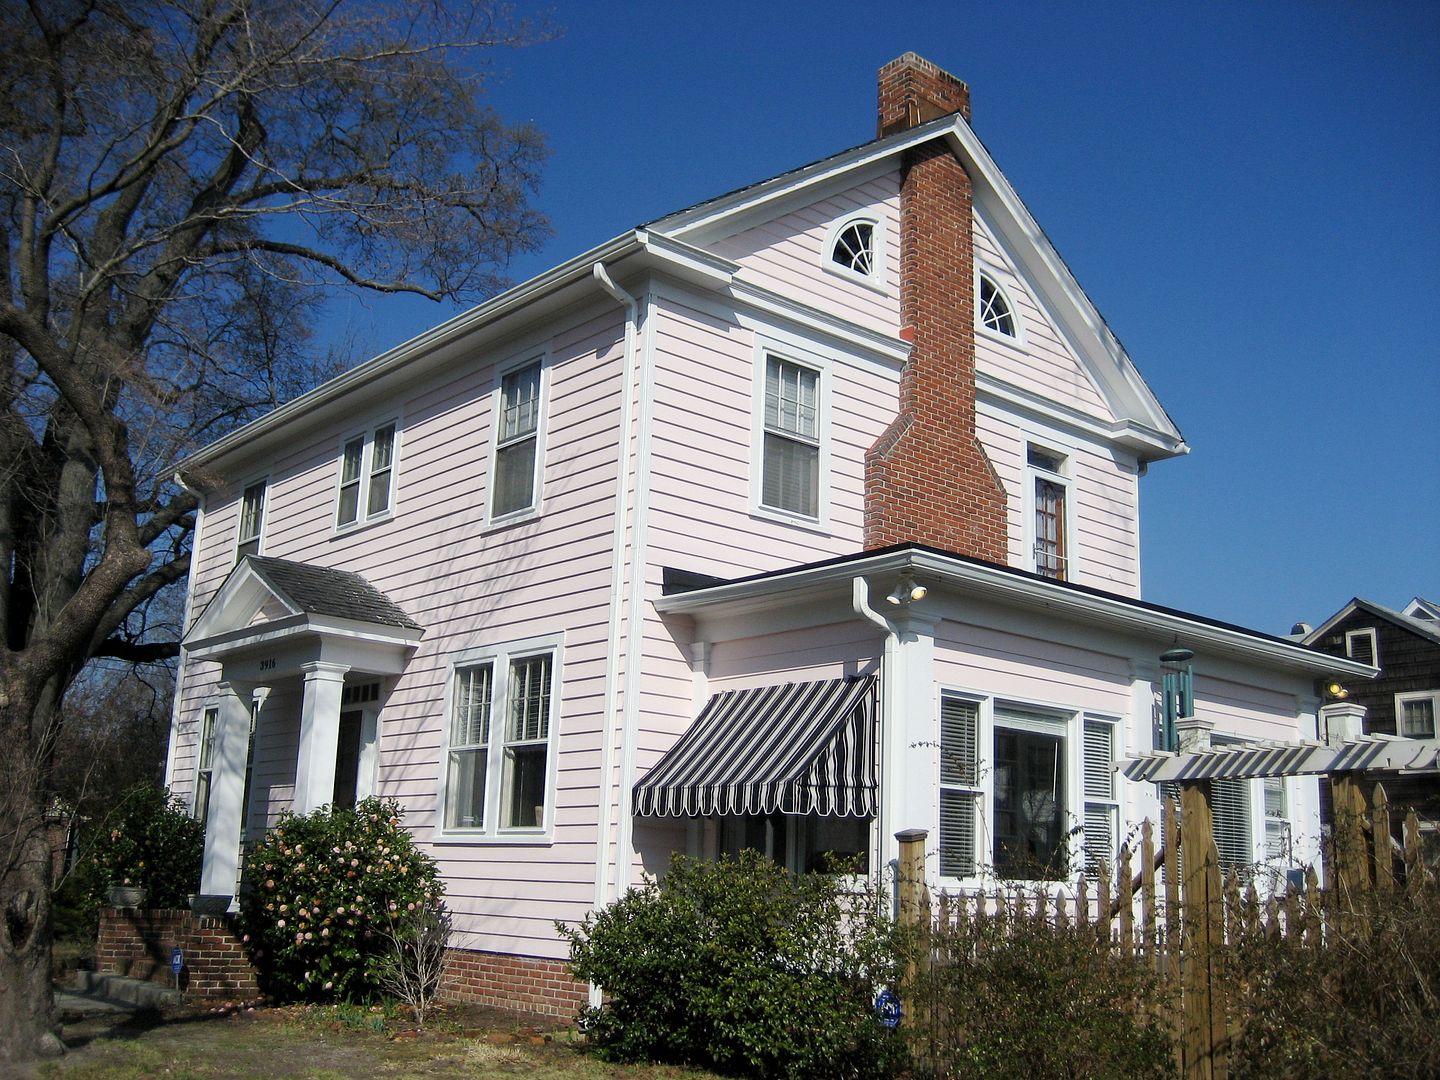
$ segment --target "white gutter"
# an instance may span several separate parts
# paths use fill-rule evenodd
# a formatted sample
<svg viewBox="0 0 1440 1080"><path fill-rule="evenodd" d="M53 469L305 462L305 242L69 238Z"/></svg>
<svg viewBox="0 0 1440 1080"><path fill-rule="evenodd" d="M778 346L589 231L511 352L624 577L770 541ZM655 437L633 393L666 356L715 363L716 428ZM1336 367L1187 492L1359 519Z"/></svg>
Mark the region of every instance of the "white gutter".
<svg viewBox="0 0 1440 1080"><path fill-rule="evenodd" d="M626 510L632 479L629 462L634 401L633 384L635 376L638 300L615 284L603 263L598 261L592 267L593 277L607 293L626 309L621 386L621 418L618 441L617 476L612 543L612 565L607 632L608 645L604 693L606 703L603 722L598 834L595 867L594 910L601 910L611 898L608 888L610 855L611 799L615 730L620 718L617 706L616 682L621 650L620 641L625 572L624 565ZM591 1004L599 1005L599 989L591 985Z"/></svg>
<svg viewBox="0 0 1440 1080"><path fill-rule="evenodd" d="M875 840L875 865L883 865L891 832L891 796L897 790L899 757L892 747L898 723L894 699L897 688L892 685L898 645L898 627L870 606L868 580L857 574L852 580L851 598L853 611L879 628L884 635L880 674L878 730L875 735L880 763L880 797L877 801Z"/></svg>

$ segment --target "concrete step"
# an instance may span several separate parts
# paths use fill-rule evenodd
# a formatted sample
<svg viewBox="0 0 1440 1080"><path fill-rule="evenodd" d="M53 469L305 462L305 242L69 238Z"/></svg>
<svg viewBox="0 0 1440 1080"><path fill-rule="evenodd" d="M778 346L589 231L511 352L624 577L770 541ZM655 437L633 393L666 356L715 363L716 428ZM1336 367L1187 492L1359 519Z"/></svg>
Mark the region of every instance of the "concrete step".
<svg viewBox="0 0 1440 1080"><path fill-rule="evenodd" d="M130 977L86 971L77 971L74 986L75 994L110 1002L127 1004L139 1008L161 1008L181 1004L181 994L174 987Z"/></svg>

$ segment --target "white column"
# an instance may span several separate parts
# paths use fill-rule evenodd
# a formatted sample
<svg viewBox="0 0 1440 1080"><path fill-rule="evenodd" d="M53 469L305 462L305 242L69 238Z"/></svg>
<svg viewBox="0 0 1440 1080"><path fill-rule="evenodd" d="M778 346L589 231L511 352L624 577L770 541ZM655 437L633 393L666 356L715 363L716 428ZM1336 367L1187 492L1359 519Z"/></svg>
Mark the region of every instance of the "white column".
<svg viewBox="0 0 1440 1080"><path fill-rule="evenodd" d="M881 811L879 830L881 866L887 865L900 854L896 833L917 828L938 837L938 722L935 712L934 645L938 618L908 608L888 616L897 633L887 636L882 678Z"/></svg>
<svg viewBox="0 0 1440 1080"><path fill-rule="evenodd" d="M333 801L338 747L338 727L344 679L349 666L317 661L302 665L304 680L293 810L299 814L306 814Z"/></svg>
<svg viewBox="0 0 1440 1080"><path fill-rule="evenodd" d="M203 857L200 893L208 895L233 896L238 876L245 782L250 740L252 688L249 684L222 683L217 733L212 760L213 769Z"/></svg>

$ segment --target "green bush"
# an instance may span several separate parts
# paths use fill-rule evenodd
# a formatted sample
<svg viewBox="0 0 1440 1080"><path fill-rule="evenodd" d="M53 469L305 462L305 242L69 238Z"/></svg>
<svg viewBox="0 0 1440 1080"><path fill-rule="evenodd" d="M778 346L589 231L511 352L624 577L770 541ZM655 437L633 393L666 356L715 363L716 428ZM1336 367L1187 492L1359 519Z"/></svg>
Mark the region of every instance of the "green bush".
<svg viewBox="0 0 1440 1080"><path fill-rule="evenodd" d="M385 928L393 917L422 908L439 910L443 891L434 860L417 848L411 835L401 824L401 811L395 802L368 798L352 809L323 808L307 816L285 814L246 858L249 887L241 897L241 930L268 991L286 999L364 1001L374 996L388 949Z"/></svg>
<svg viewBox="0 0 1440 1080"><path fill-rule="evenodd" d="M131 886L145 889L147 908L180 908L188 905L188 896L198 890L203 854L203 826L188 813L180 799L171 797L165 789L148 783L132 787L98 828L88 858L96 873L80 873L96 906L107 902L104 895L110 886Z"/></svg>
<svg viewBox="0 0 1440 1080"><path fill-rule="evenodd" d="M846 879L827 875L794 875L754 852L743 852L738 859L707 862L677 856L665 876L633 890L577 927L556 924L570 944L574 974L602 986L605 1003L580 1016L601 1056L609 1059L699 1065L730 1073L761 1077L877 1077L893 1071L903 1056L902 1041L881 1027L871 1007L878 987L894 983L901 953L899 936L883 896L848 892Z"/></svg>
<svg viewBox="0 0 1440 1080"><path fill-rule="evenodd" d="M1173 1075L1173 1045L1162 1023L1165 985L1147 961L1122 957L1098 939L1094 927L1021 916L1004 909L999 915L961 919L934 934L935 963L915 980L908 995L913 1011L929 1016L922 1071L953 1078L1025 1077L1029 1080L1139 1080Z"/></svg>
<svg viewBox="0 0 1440 1080"><path fill-rule="evenodd" d="M1347 901L1348 917L1328 919L1323 943L1297 936L1271 937L1260 926L1241 936L1225 958L1230 997L1242 1027L1230 1050L1232 1080L1279 1076L1301 1080L1327 1080L1331 1077L1440 1077L1440 890L1431 879L1413 895L1366 893Z"/></svg>

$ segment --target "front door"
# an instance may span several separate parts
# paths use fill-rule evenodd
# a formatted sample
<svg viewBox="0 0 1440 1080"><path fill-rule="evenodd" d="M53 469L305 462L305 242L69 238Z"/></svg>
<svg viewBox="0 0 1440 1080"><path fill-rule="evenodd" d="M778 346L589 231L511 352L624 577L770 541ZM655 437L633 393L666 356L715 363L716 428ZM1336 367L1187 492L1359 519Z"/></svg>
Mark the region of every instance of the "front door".
<svg viewBox="0 0 1440 1080"><path fill-rule="evenodd" d="M353 808L356 803L361 759L362 733L364 716L360 709L341 712L339 719L339 732L333 805L336 809Z"/></svg>

